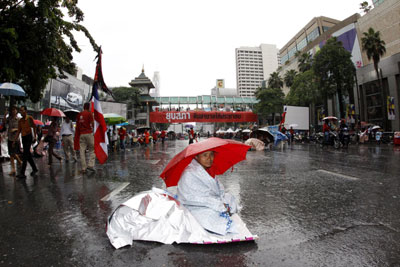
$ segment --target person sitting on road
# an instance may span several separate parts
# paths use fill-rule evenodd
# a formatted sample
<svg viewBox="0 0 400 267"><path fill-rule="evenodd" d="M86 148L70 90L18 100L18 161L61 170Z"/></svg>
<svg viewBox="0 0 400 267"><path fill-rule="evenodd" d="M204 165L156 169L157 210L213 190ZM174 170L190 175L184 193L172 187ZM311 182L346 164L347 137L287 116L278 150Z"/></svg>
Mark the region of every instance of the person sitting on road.
<svg viewBox="0 0 400 267"><path fill-rule="evenodd" d="M177 192L178 199L192 214L195 217L202 227L211 232L225 236L229 232L236 233L236 228L230 216L238 211L238 206L234 198L229 194L225 193L223 185L218 180L209 174L210 168L213 164L215 151L206 151L195 156L191 163L185 169L178 183Z"/></svg>

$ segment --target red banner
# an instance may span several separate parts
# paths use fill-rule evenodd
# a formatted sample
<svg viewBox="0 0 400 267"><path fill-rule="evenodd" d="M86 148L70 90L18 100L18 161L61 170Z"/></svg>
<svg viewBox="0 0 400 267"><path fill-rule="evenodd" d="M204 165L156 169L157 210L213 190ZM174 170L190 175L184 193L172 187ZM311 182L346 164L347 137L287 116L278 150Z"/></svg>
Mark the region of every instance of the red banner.
<svg viewBox="0 0 400 267"><path fill-rule="evenodd" d="M164 111L162 112L150 112L150 122L155 123L173 123L196 122L257 122L258 118L256 113L250 112L232 112L210 111L188 111L184 112L172 111Z"/></svg>

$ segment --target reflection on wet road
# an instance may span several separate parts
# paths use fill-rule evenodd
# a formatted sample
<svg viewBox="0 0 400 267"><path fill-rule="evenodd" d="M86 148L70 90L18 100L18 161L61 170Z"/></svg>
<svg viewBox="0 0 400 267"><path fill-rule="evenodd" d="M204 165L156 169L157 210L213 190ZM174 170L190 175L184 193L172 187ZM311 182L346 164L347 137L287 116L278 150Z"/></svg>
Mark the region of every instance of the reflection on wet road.
<svg viewBox="0 0 400 267"><path fill-rule="evenodd" d="M10 170L9 163L3 163L0 181L0 265L9 266L192 266L216 265L228 266L400 266L400 149L389 146L357 146L344 150L320 149L312 145L295 145L284 150L274 151L248 151L247 160L240 163L219 178L227 190L238 199L242 207L240 215L252 233L259 235L260 239L256 242L206 246L200 245L165 245L148 242L134 242L133 246L117 250L112 248L105 233L105 223L107 218L116 207L136 193L156 187L164 188L163 182L158 176L171 158L187 145L187 141L175 141L144 148L133 148L123 152L112 154L105 165L98 165L96 174L81 175L77 163L55 163L49 168L45 159L36 159L40 170L38 176L22 182L7 175Z"/></svg>

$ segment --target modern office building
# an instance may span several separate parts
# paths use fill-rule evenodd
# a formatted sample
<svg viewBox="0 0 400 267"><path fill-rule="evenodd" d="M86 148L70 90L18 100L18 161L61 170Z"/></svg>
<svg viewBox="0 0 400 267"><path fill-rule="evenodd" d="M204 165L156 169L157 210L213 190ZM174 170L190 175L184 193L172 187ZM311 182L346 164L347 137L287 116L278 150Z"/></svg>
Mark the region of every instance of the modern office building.
<svg viewBox="0 0 400 267"><path fill-rule="evenodd" d="M292 69L298 70L298 60L295 55L298 50L301 53L308 53L312 56L316 54L325 44L330 37L335 37L342 42L344 48L351 53L353 62L356 68L361 68L363 64L360 45L356 27L357 21L361 16L357 13L341 21L338 21L324 17L319 17L312 20L293 38L280 51L282 60L281 77L284 77L285 73ZM311 112L311 121L313 125L321 125L321 121L317 118L322 114L338 116L340 117L339 104L336 97L334 97L328 101L328 107L316 106ZM355 87L352 95L344 99L345 108L352 111L347 112L346 117L351 123L355 123L356 116L360 113L353 114L359 109L359 103L357 100L357 88ZM289 89L285 85L283 90L286 95L289 91ZM355 98L355 103L349 100ZM331 27L327 26L331 23ZM306 41L304 44L304 37ZM309 34L313 32L315 34Z"/></svg>
<svg viewBox="0 0 400 267"><path fill-rule="evenodd" d="M374 7L376 7L383 3L385 1L383 0L372 0Z"/></svg>
<svg viewBox="0 0 400 267"><path fill-rule="evenodd" d="M268 79L271 73L277 70L278 66L278 50L275 44L262 44L258 47L241 47L236 49L236 66L237 88L239 96L251 97L254 96L256 89L260 87L263 81Z"/></svg>
<svg viewBox="0 0 400 267"><path fill-rule="evenodd" d="M153 79L154 89L151 89L150 92L150 96L155 97L159 97L160 95L160 73L157 71L155 71L153 77Z"/></svg>
<svg viewBox="0 0 400 267"><path fill-rule="evenodd" d="M372 28L376 31L379 31L381 39L385 42L386 53L382 56L378 65L379 70L382 80L383 92L374 67L373 61L368 59L364 51L362 55L362 59L363 65L357 69L357 80L360 105L359 110L361 120L376 124L385 127L386 131L400 131L400 122L399 118L400 112L400 24L400 0L386 0L384 1L374 1L374 8L357 20L357 29L360 42L364 32L368 32L368 28ZM375 2L379 2L378 6Z"/></svg>
<svg viewBox="0 0 400 267"><path fill-rule="evenodd" d="M290 64L291 60L294 58L297 51L302 51L306 46L335 25L341 21L323 16L313 18L308 24L307 24L292 38L291 38L289 42L280 49L279 53L282 66Z"/></svg>

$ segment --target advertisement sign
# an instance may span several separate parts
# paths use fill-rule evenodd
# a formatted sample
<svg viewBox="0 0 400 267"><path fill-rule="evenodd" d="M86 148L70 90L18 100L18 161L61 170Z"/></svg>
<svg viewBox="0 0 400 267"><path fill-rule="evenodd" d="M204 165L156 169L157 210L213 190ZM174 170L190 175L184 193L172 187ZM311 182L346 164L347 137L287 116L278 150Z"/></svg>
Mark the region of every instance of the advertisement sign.
<svg viewBox="0 0 400 267"><path fill-rule="evenodd" d="M354 124L355 122L355 105L353 104L347 104L346 107L346 120L349 124L350 123Z"/></svg>
<svg viewBox="0 0 400 267"><path fill-rule="evenodd" d="M288 128L292 125L296 125L298 126L293 126L293 129L300 130L309 130L309 107L289 106L284 106L284 110L286 110L285 121L285 127Z"/></svg>
<svg viewBox="0 0 400 267"><path fill-rule="evenodd" d="M44 93L43 106L48 107L53 107L59 109L63 111L69 109L82 110L83 106L83 103L89 100L91 91L91 85L88 84L67 73L63 73L68 77L65 79L58 79L60 78L50 80Z"/></svg>
<svg viewBox="0 0 400 267"><path fill-rule="evenodd" d="M225 87L224 82L224 80L222 79L217 79L216 83L216 87L219 88L224 88Z"/></svg>
<svg viewBox="0 0 400 267"><path fill-rule="evenodd" d="M321 108L317 108L317 117L318 125L322 125L323 124L322 121L323 118L327 116L326 115L325 111L323 107L319 107Z"/></svg>
<svg viewBox="0 0 400 267"><path fill-rule="evenodd" d="M395 106L394 97L388 96L387 99L387 108L388 116L388 120L395 120Z"/></svg>
<svg viewBox="0 0 400 267"><path fill-rule="evenodd" d="M185 112L171 111L165 111L163 112L150 112L150 122L155 123L173 123L196 122L257 122L258 118L256 113L251 112L223 112L218 111L214 112L200 111L189 111Z"/></svg>

